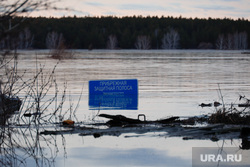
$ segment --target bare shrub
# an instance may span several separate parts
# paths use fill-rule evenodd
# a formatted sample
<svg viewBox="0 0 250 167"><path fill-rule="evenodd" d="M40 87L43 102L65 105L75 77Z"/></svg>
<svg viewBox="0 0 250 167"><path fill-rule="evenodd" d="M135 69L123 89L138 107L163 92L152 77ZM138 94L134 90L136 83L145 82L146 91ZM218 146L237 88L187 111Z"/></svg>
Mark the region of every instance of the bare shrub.
<svg viewBox="0 0 250 167"><path fill-rule="evenodd" d="M170 28L170 31L163 36L162 41L162 49L177 49L179 47L179 43L180 37L178 32L172 28Z"/></svg>
<svg viewBox="0 0 250 167"><path fill-rule="evenodd" d="M107 49L112 49L110 50L114 49L117 49L118 41L116 36L114 35L109 35L107 43Z"/></svg>
<svg viewBox="0 0 250 167"><path fill-rule="evenodd" d="M216 42L216 49L223 50L223 49L230 50L232 49L237 50L243 50L247 49L248 45L248 37L246 32L245 31L243 32L239 32L241 33L236 32L232 35L233 34L227 34L226 38L223 34L219 34L219 35Z"/></svg>
<svg viewBox="0 0 250 167"><path fill-rule="evenodd" d="M58 32L53 31L53 32L48 33L46 39L46 45L49 50L50 48L50 52L51 58L60 60L63 59L71 59L73 57L73 53L70 51L66 51L65 40L62 33L60 34L56 33Z"/></svg>
<svg viewBox="0 0 250 167"><path fill-rule="evenodd" d="M150 37L148 36L143 36L145 35L141 36L138 36L135 44L135 48L137 49L146 50L151 48L151 46Z"/></svg>

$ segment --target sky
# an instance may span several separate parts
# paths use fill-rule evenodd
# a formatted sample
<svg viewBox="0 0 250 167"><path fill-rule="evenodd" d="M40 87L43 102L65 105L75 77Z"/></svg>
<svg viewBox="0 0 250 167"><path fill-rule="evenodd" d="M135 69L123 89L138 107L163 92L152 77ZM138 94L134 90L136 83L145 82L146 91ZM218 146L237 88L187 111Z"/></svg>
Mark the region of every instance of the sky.
<svg viewBox="0 0 250 167"><path fill-rule="evenodd" d="M181 16L187 18L194 17L201 18L209 18L207 17L216 18L230 18L234 19L243 18L250 20L250 0L61 0L54 5L60 8L67 8L71 9L67 11L63 10L49 11L44 11L34 12L32 16L60 17L65 16L75 16L79 17L84 16L115 16L119 17L126 16L140 16L170 16L177 17Z"/></svg>

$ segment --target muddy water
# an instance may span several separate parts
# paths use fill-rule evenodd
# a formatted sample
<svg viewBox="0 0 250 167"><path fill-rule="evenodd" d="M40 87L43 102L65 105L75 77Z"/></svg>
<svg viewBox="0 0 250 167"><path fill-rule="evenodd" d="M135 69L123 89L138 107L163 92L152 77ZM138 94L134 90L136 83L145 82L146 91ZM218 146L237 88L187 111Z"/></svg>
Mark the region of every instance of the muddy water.
<svg viewBox="0 0 250 167"><path fill-rule="evenodd" d="M250 92L250 54L242 54L238 51L194 51L190 50L164 51L136 51L132 50L124 51L112 51L100 50L96 51L74 50L72 58L61 60L56 68L56 79L59 90L63 90L65 81L67 82L67 99L65 102L65 108L69 107L73 103L75 107L81 94L79 106L72 119L81 124L93 122L103 122L104 120L95 116L99 113L116 114L122 114L129 117L136 118L138 114L145 114L147 120L153 120L171 116L182 116L182 117L206 114L214 111L214 108L203 108L199 107L199 103L212 103L221 100L218 90L220 86L223 97L225 103L237 102L239 94L249 96ZM41 137L40 143L45 152L35 158L29 157L21 151L19 151L20 157L26 157L25 161L29 167L36 164L43 166L55 165L56 166L165 166L192 166L192 147L219 147L224 146L237 147L241 144L241 140L226 140L214 142L207 140L191 140L185 141L177 137L168 137L163 133L149 133L145 134L124 134L118 137L110 136L104 136L100 138L95 138L91 136L86 136L82 137L77 134L73 134ZM104 79L138 79L139 85L138 110L90 110L88 103L88 80L102 80ZM25 77L28 78L34 75L38 66L43 65L45 70L50 71L58 61L48 57L47 51L31 51L27 52L21 52L19 56L19 68L20 72L27 70ZM53 95L53 91L50 89L49 95ZM22 92L23 97L26 92Z"/></svg>

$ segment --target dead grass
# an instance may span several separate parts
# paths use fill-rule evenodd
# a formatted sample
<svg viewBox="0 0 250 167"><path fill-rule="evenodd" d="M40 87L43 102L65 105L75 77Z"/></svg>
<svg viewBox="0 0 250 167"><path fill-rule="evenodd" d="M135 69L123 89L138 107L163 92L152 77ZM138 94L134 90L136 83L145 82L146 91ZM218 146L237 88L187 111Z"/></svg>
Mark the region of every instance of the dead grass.
<svg viewBox="0 0 250 167"><path fill-rule="evenodd" d="M246 125L250 125L250 115L246 115L241 112L237 111L233 112L224 112L220 110L218 110L218 111L212 114L211 115L208 120L208 123L213 124L221 123L228 124Z"/></svg>
<svg viewBox="0 0 250 167"><path fill-rule="evenodd" d="M231 106L230 108L226 108L224 104L223 107L218 109L216 107L216 109L215 113L211 114L211 115L208 120L208 123L214 124L219 123L229 124L246 125L250 125L250 100L244 96L239 95L239 102L242 104L231 104ZM236 107L237 106L239 107Z"/></svg>

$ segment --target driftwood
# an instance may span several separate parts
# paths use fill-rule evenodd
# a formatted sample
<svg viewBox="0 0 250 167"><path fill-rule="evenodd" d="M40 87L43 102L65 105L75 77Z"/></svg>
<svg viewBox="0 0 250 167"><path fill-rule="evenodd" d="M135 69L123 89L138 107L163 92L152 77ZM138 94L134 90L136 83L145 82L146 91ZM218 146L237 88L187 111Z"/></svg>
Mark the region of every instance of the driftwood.
<svg viewBox="0 0 250 167"><path fill-rule="evenodd" d="M238 104L238 107L250 107L250 104L248 103L244 104Z"/></svg>
<svg viewBox="0 0 250 167"><path fill-rule="evenodd" d="M129 118L122 115L114 115L104 114L100 114L99 117L102 117L110 119L112 119L107 122L107 125L112 127L113 126L126 126L138 124L155 124L153 123L167 124L172 123L179 122L179 117L172 117L165 119L158 120L154 121L148 121L146 120L146 116L143 114L138 115L138 118L138 119ZM144 120L142 122L139 118L141 116L145 117L144 118Z"/></svg>
<svg viewBox="0 0 250 167"><path fill-rule="evenodd" d="M122 115L115 115L101 114L100 117L111 119L105 123L91 124L92 127L77 125L69 126L61 125L61 128L59 130L55 130L45 131L41 132L42 135L53 135L74 134L78 134L81 136L92 136L96 138L103 136L118 136L123 135L126 137L140 137L149 132L164 132L162 133L156 133L150 134L150 136L161 137L182 137L183 140L199 139L203 140L208 139L213 141L217 141L223 139L243 139L240 148L243 149L250 149L250 125L229 125L221 123L219 124L206 124L201 126L197 126L183 125L193 121L201 120L201 118L194 117L184 120L180 120L179 117L170 117L170 118L153 121L149 121L130 118L128 118ZM103 129L103 125L106 125L107 127ZM207 120L207 118L203 118L202 120Z"/></svg>

